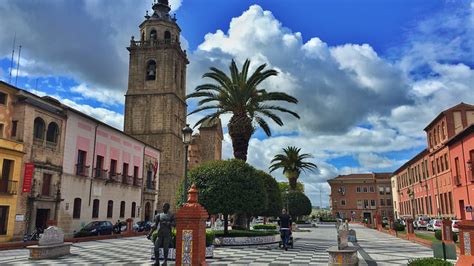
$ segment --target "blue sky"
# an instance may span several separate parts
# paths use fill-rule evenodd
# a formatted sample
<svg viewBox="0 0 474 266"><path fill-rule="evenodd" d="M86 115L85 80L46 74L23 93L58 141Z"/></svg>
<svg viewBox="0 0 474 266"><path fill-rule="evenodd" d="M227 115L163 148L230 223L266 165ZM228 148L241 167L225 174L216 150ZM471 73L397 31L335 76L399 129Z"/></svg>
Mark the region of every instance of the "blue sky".
<svg viewBox="0 0 474 266"><path fill-rule="evenodd" d="M183 47L187 49L190 62L187 75L187 89L190 93L195 86L203 82L201 76L211 65L226 69L232 57L240 64L249 57L255 65L265 63L281 73L262 85L269 89L286 92L300 99L298 106L289 106L303 117L298 121L284 115L285 127L272 126L273 136L269 139L259 129L250 142L249 163L266 171L272 156L288 145L302 147L303 151L314 155L314 162L320 167L318 172L302 176L301 180L306 184L306 191L315 206L319 201L319 187L324 188L323 204L327 204L328 187L326 180L340 174L375 171L393 171L425 147L426 143L423 127L441 111L460 102L474 103L473 87L474 77L474 2L465 0L426 1L422 0L358 0L294 0L290 1L276 0L253 1L235 0L169 0L182 30ZM0 79L8 82L13 37L16 33L15 62L18 54L18 45L23 45L18 87L43 95L51 95L80 110L118 128L122 128L124 95L127 89L128 55L127 46L132 35L136 36L146 10L151 11L151 1L135 1L117 0L112 4L107 1L20 1L6 0L0 2ZM232 156L230 138L226 135L223 154L227 158ZM189 116L189 123L196 122L202 115ZM195 102L189 101L189 111L195 108ZM279 180L283 180L281 173L274 173ZM224 126L230 116L223 116ZM13 69L13 84L17 72Z"/></svg>

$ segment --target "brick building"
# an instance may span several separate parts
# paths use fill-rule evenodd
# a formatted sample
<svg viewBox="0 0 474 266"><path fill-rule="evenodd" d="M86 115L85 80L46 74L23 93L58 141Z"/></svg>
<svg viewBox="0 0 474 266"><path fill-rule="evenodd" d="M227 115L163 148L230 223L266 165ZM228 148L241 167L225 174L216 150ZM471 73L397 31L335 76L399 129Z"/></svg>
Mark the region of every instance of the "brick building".
<svg viewBox="0 0 474 266"><path fill-rule="evenodd" d="M368 219L371 223L377 214L383 217L393 218L392 200L391 185L390 181L391 173L367 173L365 174L360 174L340 175L327 181L331 187L330 204L333 216L345 219Z"/></svg>
<svg viewBox="0 0 474 266"><path fill-rule="evenodd" d="M468 184L456 177L466 177L466 174L455 174L460 172L467 163L467 159L462 158L462 154L470 152L459 148L459 143L464 144L464 138L468 138L468 126L474 123L474 105L461 103L440 113L425 129L428 147L407 162L394 172L394 177L397 181L398 217L413 217L422 216L456 218L461 218L460 205L468 203L468 196L460 201L456 199L456 193L461 192L458 188ZM461 159L465 162L461 166ZM459 164L458 168L452 167ZM456 162L454 157L459 158Z"/></svg>

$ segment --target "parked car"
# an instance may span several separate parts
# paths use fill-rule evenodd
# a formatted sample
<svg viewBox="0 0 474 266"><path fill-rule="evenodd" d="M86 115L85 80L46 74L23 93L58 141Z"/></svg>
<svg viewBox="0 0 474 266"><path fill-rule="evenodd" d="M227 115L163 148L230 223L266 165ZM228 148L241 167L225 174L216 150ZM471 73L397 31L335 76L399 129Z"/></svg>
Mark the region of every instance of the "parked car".
<svg viewBox="0 0 474 266"><path fill-rule="evenodd" d="M403 225L404 226L406 226L406 223L404 219L398 219L395 221Z"/></svg>
<svg viewBox="0 0 474 266"><path fill-rule="evenodd" d="M415 221L413 222L414 226L414 228L419 230L420 229L424 229L426 230L429 223L430 219L429 217L423 217L419 216L421 217L417 217Z"/></svg>
<svg viewBox="0 0 474 266"><path fill-rule="evenodd" d="M91 222L82 228L81 227L80 231L74 233L74 237L99 236L97 235L108 235L112 234L113 230L113 226L111 222L109 221L93 221L95 222Z"/></svg>
<svg viewBox="0 0 474 266"><path fill-rule="evenodd" d="M438 219L433 219L432 221L431 219L427 227L427 230L432 231L441 230L442 228L442 221Z"/></svg>
<svg viewBox="0 0 474 266"><path fill-rule="evenodd" d="M133 225L133 230L137 232L147 232L151 230L151 226L152 222L148 221L139 221Z"/></svg>
<svg viewBox="0 0 474 266"><path fill-rule="evenodd" d="M452 232L455 233L459 233L459 224L460 220L452 220Z"/></svg>

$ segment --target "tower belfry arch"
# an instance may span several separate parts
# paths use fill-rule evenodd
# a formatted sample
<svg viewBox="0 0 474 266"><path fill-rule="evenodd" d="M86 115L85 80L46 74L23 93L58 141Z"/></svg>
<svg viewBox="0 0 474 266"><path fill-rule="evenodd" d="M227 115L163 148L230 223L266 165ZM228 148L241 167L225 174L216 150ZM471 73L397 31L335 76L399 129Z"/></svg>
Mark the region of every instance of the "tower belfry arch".
<svg viewBox="0 0 474 266"><path fill-rule="evenodd" d="M184 158L185 154L181 130L186 124L186 104L185 100L186 90L186 67L189 62L185 51L181 48L180 37L181 30L176 21L169 13L171 9L167 0L154 1L152 16L146 14L145 19L139 26L140 33L139 41L132 37L128 50L130 54L128 88L125 102L124 131L148 144L161 150L161 158L159 180L158 203L159 208L164 202L168 202L175 207L175 197L178 186L184 175Z"/></svg>

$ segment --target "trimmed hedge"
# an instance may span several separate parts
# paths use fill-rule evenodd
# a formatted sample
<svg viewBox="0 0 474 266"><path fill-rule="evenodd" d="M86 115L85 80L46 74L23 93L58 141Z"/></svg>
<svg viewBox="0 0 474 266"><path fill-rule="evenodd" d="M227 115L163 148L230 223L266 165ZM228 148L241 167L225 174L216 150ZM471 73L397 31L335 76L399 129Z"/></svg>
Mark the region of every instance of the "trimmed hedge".
<svg viewBox="0 0 474 266"><path fill-rule="evenodd" d="M394 225L394 230L397 231L405 231L405 225L404 225L399 222L395 222Z"/></svg>
<svg viewBox="0 0 474 266"><path fill-rule="evenodd" d="M323 222L336 222L336 219L334 218L322 217L320 221Z"/></svg>
<svg viewBox="0 0 474 266"><path fill-rule="evenodd" d="M264 231L244 230L230 230L228 234L226 235L223 230L217 230L219 231L214 231L215 237L250 237L265 236L269 236L279 234L279 232L277 231Z"/></svg>
<svg viewBox="0 0 474 266"><path fill-rule="evenodd" d="M256 229L263 230L276 230L277 228L277 226L273 224L257 224L259 225L255 225L254 224L253 229L258 230Z"/></svg>
<svg viewBox="0 0 474 266"><path fill-rule="evenodd" d="M435 230L435 238L441 241L442 239L442 234L441 230L437 230L436 232ZM453 241L456 242L458 241L458 235L457 233L453 233Z"/></svg>
<svg viewBox="0 0 474 266"><path fill-rule="evenodd" d="M453 264L447 261L437 258L419 258L417 259L410 259L408 263L408 266L449 266L453 265Z"/></svg>

